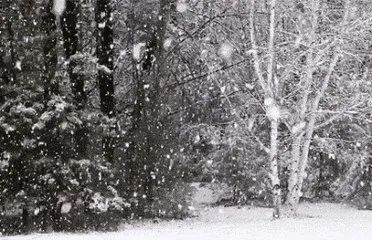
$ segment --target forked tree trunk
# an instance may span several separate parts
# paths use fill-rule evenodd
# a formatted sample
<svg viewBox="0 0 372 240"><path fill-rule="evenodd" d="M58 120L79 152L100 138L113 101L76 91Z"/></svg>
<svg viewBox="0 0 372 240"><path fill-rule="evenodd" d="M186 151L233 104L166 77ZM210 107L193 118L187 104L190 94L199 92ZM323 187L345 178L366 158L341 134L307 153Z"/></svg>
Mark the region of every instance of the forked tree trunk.
<svg viewBox="0 0 372 240"><path fill-rule="evenodd" d="M309 153L314 132L316 129L316 123L317 117L316 112L318 111L320 102L324 96L329 84L335 68L340 58L339 47L336 43L335 50L330 62L326 76L322 80L320 87L315 93L315 97L312 99L311 104L308 98L311 86L314 81L313 74L316 69L313 54L308 54L308 69L305 81L304 97L302 98L302 102L300 119L305 122L307 122L306 126L302 134L305 136L303 138L293 136L294 140L292 147L292 162L293 166L290 172L290 186L288 200L286 204L289 209L289 214L293 216L297 216L297 210L300 198L302 195L302 189L304 180L306 177L306 169L308 165ZM313 24L310 35L310 39L315 39L316 30L318 25L318 12L320 1L317 0L312 3ZM346 25L349 17L349 10L350 0L345 0L344 8L345 8L343 19L340 25L342 27ZM308 112L307 120L304 118Z"/></svg>
<svg viewBox="0 0 372 240"><path fill-rule="evenodd" d="M303 182L306 177L306 169L308 165L308 162L310 147L316 126L316 122L317 118L316 112L318 111L320 102L324 96L326 91L327 90L332 76L334 72L335 68L337 64L340 59L339 46L335 46L335 52L332 58L331 58L327 73L323 81L322 81L320 89L317 91L310 110L311 112L305 132L305 139L303 144L301 157L299 162L298 177L298 187L294 193L295 200L298 204L300 198L302 194L301 189L302 191ZM344 10L345 8L343 19L340 25L343 27L347 22L349 18L350 4L350 0L345 0Z"/></svg>
<svg viewBox="0 0 372 240"><path fill-rule="evenodd" d="M300 155L297 151L292 153L292 158L296 158L299 159L293 162L298 162L298 166L292 169L290 176L291 187L288 195L288 199L287 204L289 208L289 214L292 216L296 216L299 202L302 192L303 182L306 177L306 169L308 165L308 161L310 148L313 136L315 130L315 126L317 118L316 111L318 110L320 101L323 97L328 86L335 67L339 60L339 53L337 53L332 57L330 65L327 74L322 83L321 88L317 91L310 110L311 114L310 115L305 129L305 133L303 141L298 141L298 139L294 141L293 149L296 149L296 145L300 142ZM336 48L336 52L339 50Z"/></svg>
<svg viewBox="0 0 372 240"><path fill-rule="evenodd" d="M295 124L300 128L296 132L292 133L292 146L291 157L288 168L289 172L288 187L288 193L285 204L285 211L287 216L296 216L297 214L299 198L298 194L300 193L301 187L298 181L301 173L299 172L301 163L300 162L302 155L304 140L304 135L306 135L304 128L305 126L301 127L306 121L306 116L308 111L309 105L309 96L310 96L313 79L313 75L316 70L316 64L314 58L313 51L309 51L306 56L306 68L303 80L304 84L302 88L302 95L299 101L299 105L300 109L298 118L298 122ZM319 0L314 0L310 9L311 11L311 23L308 36L309 36L309 44L311 44L315 41L316 37L316 33L318 26L318 18Z"/></svg>

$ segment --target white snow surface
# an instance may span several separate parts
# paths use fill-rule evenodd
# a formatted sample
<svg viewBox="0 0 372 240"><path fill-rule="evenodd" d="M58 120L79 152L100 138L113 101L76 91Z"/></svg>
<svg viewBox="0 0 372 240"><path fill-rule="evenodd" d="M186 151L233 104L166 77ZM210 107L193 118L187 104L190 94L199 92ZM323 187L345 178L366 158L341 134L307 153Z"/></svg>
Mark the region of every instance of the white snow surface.
<svg viewBox="0 0 372 240"><path fill-rule="evenodd" d="M363 211L343 205L324 203L317 204L305 204L301 205L300 212L302 216L296 219L290 219L272 220L272 210L268 208L251 208L247 207L239 209L235 207L222 208L222 207L199 209L199 217L189 219L182 221L166 221L158 223L144 222L139 223L125 224L121 226L119 232L103 233L74 234L66 233L36 234L24 236L3 237L4 240L68 240L163 240L227 240L231 239L238 240L343 240L372 240L372 211Z"/></svg>

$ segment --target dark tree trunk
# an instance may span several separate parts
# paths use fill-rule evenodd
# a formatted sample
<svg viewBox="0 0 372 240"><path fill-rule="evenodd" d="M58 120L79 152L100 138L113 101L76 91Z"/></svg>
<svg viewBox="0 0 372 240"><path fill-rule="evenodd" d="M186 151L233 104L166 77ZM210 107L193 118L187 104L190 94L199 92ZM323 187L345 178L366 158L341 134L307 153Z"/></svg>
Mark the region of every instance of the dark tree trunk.
<svg viewBox="0 0 372 240"><path fill-rule="evenodd" d="M12 25L12 18L8 20L7 25L7 29L8 33L10 50L11 60L10 75L11 77L9 82L13 84L17 82L16 63L16 53L14 43L14 33Z"/></svg>
<svg viewBox="0 0 372 240"><path fill-rule="evenodd" d="M50 215L52 222L53 226L53 230L58 232L63 230L63 227L61 226L62 222L62 214L61 209L62 211L62 204L64 203L58 203L58 199L54 204L53 207L50 212L51 216Z"/></svg>
<svg viewBox="0 0 372 240"><path fill-rule="evenodd" d="M56 70L57 60L57 53L56 49L57 39L56 33L57 27L56 22L56 18L52 11L53 4L53 0L50 0L48 4L45 9L42 19L43 19L42 26L42 30L45 35L43 50L44 58L44 66L43 70L44 72L43 76L44 92L44 99L46 103L50 98L50 94L58 94L58 83L54 79L55 74Z"/></svg>
<svg viewBox="0 0 372 240"><path fill-rule="evenodd" d="M79 46L78 29L78 6L75 0L67 0L65 10L61 18L61 22L66 60L69 61L68 69L68 73L70 78L72 91L74 96L75 102L79 110L80 109L84 109L86 101L86 94L84 90L84 80L82 74L74 71L78 64L77 60L73 57L78 51ZM75 131L75 141L76 155L81 157L86 155L87 149L88 139L87 132L86 128L83 126Z"/></svg>
<svg viewBox="0 0 372 240"><path fill-rule="evenodd" d="M97 43L96 52L98 59L99 68L98 73L98 78L100 90L101 108L102 112L111 117L115 116L114 86L113 79L113 37L112 20L109 18L112 18L112 14L109 0L97 0L96 12L97 34Z"/></svg>
<svg viewBox="0 0 372 240"><path fill-rule="evenodd" d="M132 58L132 78L136 86L135 100L133 104L133 110L131 114L132 121L131 126L128 132L126 139L130 139L130 143L126 152L125 161L123 169L124 174L126 178L124 185L125 189L125 192L130 192L135 191L136 186L138 186L138 162L135 158L137 148L138 148L137 144L138 140L137 137L142 117L144 104L145 100L145 95L144 82L139 70L137 68L138 63L136 59ZM128 45L133 47L134 42L136 27L135 10L135 0L131 0L130 5L130 11L128 14L128 22L129 34Z"/></svg>
<svg viewBox="0 0 372 240"><path fill-rule="evenodd" d="M109 0L97 0L96 11L97 36L96 41L97 41L96 52L99 66L98 71L98 78L100 94L101 111L110 118L114 118L115 114L114 83L113 80L113 40L112 17L112 12ZM113 162L114 154L114 138L109 136L103 138L103 155L109 162Z"/></svg>
<svg viewBox="0 0 372 240"><path fill-rule="evenodd" d="M62 30L64 42L64 46L66 58L69 62L69 66L68 70L71 82L72 88L76 103L79 108L83 108L86 100L86 94L84 90L84 82L83 77L80 73L74 72L74 68L78 65L76 59L70 58L77 53L79 48L78 27L77 23L78 19L78 6L75 0L66 0L66 7L61 20Z"/></svg>
<svg viewBox="0 0 372 240"><path fill-rule="evenodd" d="M164 40L166 31L166 27L171 13L172 0L159 0L160 5L157 19L159 19L153 27L154 31L149 34L144 59L141 64L140 74L134 73L134 78L137 84L136 100L132 114L132 126L129 132L129 136L131 143L127 151L127 162L126 166L128 173L128 184L132 186L133 190L142 194L146 195L145 204L148 206L154 199L154 190L157 184L157 178L153 175L157 172L156 167L163 157L161 153L164 151L161 142L164 128L160 122L161 108L161 80L164 79L165 72L164 47ZM143 214L144 209L139 208L137 213ZM136 69L137 62L133 61L133 68ZM134 29L134 25L130 28ZM150 86L145 88L145 85Z"/></svg>
<svg viewBox="0 0 372 240"><path fill-rule="evenodd" d="M22 233L28 233L29 231L30 219L28 210L26 204L22 209L22 230L21 228Z"/></svg>
<svg viewBox="0 0 372 240"><path fill-rule="evenodd" d="M6 64L3 59L3 54L1 50L0 55L0 105L1 105L5 102L6 98L5 99L6 89L6 85L8 85L10 81L9 73L8 72L8 68Z"/></svg>
<svg viewBox="0 0 372 240"><path fill-rule="evenodd" d="M145 182L143 184L149 201L153 201L154 192L158 184L156 179L161 176L152 177L152 174L156 173L157 164L164 160L161 152L163 152L161 143L164 139L164 126L161 121L162 91L161 81L165 79L167 72L165 67L166 63L164 56L164 42L166 33L167 25L170 19L171 11L173 0L160 0L159 8L158 21L156 27L156 31L149 45L150 52L153 52L153 59L155 59L151 67L152 70L150 74L152 74L151 79L153 85L148 94L150 99L146 114L147 116L145 120L146 122L147 138L146 136L147 143L146 152L144 157L146 158L145 163L148 167L148 171L144 177Z"/></svg>
<svg viewBox="0 0 372 240"><path fill-rule="evenodd" d="M6 97L9 93L8 90L8 86L15 83L17 77L15 69L16 58L14 45L14 33L12 23L15 19L11 14L8 16L4 16L2 21L0 21L0 38L6 42L4 43L0 43L0 106L6 101ZM3 0L0 5L2 11L11 13L11 6L12 4L10 0ZM8 55L10 58L5 57Z"/></svg>

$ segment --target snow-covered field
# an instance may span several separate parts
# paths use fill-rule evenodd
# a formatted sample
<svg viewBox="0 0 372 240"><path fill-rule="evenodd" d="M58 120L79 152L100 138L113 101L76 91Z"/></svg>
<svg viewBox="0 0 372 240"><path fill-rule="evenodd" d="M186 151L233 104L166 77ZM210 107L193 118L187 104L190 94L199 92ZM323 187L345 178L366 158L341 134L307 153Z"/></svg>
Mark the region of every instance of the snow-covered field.
<svg viewBox="0 0 372 240"><path fill-rule="evenodd" d="M302 204L300 212L304 217L297 219L287 219L275 221L271 220L271 209L259 208L243 208L239 209L235 207L223 208L208 208L200 211L199 217L190 219L183 221L173 221L169 222L128 224L121 226L120 232L102 233L76 234L57 233L55 234L35 234L24 236L15 236L1 238L5 240L109 240L223 240L289 240L293 239L300 240L372 240L372 211L362 211L343 205L324 203L319 204Z"/></svg>

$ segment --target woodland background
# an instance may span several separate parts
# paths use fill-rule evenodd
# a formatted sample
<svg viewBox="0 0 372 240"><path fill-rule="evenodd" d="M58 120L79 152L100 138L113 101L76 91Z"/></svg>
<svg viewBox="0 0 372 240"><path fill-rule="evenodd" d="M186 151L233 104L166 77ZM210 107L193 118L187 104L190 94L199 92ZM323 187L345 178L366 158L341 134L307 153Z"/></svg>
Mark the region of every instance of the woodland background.
<svg viewBox="0 0 372 240"><path fill-rule="evenodd" d="M153 218L183 218L188 216L193 182L224 184L230 193L220 200L220 204L251 204L274 207L274 218L295 217L299 200L318 201L323 200L352 202L361 208L372 208L371 110L372 106L371 54L372 50L372 3L367 0L288 0L284 1L224 0L27 0L1 0L0 7L0 183L1 233L39 231L114 230L122 219Z"/></svg>

